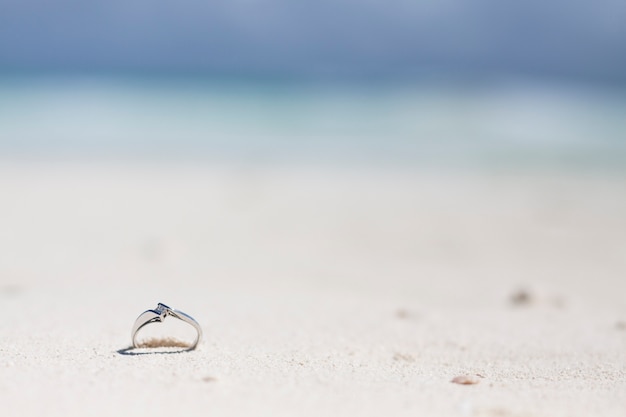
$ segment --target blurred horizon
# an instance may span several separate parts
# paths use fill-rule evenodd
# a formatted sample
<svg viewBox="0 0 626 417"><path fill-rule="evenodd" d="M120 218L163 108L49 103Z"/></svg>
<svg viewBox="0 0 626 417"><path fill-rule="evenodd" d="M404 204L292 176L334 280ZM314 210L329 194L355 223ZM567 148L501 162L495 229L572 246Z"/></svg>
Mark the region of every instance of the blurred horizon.
<svg viewBox="0 0 626 417"><path fill-rule="evenodd" d="M290 163L339 164L453 169L474 168L562 169L626 171L626 90L508 79L488 84L425 80L421 83L360 84L305 83L277 80L271 83L256 80L172 77L68 76L33 76L0 77L0 151L7 157L29 156L124 157L183 159L193 158L216 162L258 164Z"/></svg>
<svg viewBox="0 0 626 417"><path fill-rule="evenodd" d="M386 1L327 0L294 3L283 0L241 0L176 3L112 0L107 2L0 0L0 154L8 158L17 155L119 155L211 158L215 160L256 162L297 161L379 164L450 168L520 166L524 168L626 169L626 3L614 0L582 1L551 0L504 4L496 0Z"/></svg>

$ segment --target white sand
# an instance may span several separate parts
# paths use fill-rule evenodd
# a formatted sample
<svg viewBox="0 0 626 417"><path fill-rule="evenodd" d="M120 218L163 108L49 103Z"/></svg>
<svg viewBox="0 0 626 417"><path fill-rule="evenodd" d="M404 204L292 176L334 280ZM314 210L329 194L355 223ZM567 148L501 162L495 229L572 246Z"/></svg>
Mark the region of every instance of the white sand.
<svg viewBox="0 0 626 417"><path fill-rule="evenodd" d="M291 168L211 167L149 164L6 162L0 164L0 299L4 316L0 322L0 408L3 416L222 415L314 416L327 415L366 416L626 416L626 178L619 176L566 174L499 175ZM160 301L190 313L202 324L206 335L197 351L177 354L122 355L116 351L129 347L130 329L136 316ZM461 385L449 382L459 374L479 378L479 384ZM529 292L517 294L521 304L510 300L522 287Z"/></svg>

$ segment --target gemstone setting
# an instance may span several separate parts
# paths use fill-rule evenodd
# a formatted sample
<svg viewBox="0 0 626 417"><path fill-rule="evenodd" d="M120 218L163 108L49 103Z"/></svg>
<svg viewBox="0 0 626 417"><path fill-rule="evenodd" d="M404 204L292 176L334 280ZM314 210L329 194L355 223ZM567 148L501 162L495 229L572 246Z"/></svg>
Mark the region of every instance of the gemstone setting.
<svg viewBox="0 0 626 417"><path fill-rule="evenodd" d="M160 303L158 305L153 311L160 315L160 321L163 321L168 314L171 309L171 308L164 304Z"/></svg>

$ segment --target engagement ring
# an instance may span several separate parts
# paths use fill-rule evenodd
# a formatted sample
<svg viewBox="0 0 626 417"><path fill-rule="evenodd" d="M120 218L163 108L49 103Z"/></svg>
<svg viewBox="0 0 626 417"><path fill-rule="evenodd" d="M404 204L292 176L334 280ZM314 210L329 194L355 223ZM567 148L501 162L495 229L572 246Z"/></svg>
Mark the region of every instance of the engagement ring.
<svg viewBox="0 0 626 417"><path fill-rule="evenodd" d="M197 334L194 342L189 346L187 350L192 350L196 348L202 336L202 330L197 321L190 316L183 312L178 310L172 309L166 305L159 303L155 310L148 310L141 314L136 320L133 327L131 335L133 348L137 348L141 346L137 343L137 335L140 329L149 324L159 322L163 322L167 316L171 316L191 325L195 329Z"/></svg>

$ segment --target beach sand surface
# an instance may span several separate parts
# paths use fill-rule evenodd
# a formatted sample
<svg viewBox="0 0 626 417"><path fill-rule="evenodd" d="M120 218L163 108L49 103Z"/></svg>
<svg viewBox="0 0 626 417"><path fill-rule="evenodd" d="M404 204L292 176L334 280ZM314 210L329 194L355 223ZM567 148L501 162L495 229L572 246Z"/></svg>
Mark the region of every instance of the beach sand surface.
<svg viewBox="0 0 626 417"><path fill-rule="evenodd" d="M626 175L556 171L496 172L345 168L305 166L191 163L3 161L0 165L0 299L4 316L0 322L0 407L4 416L220 415L227 416L399 416L626 416ZM131 327L138 314L162 302L196 317L205 332L197 351L129 350ZM184 324L171 320L150 327L155 337L188 336Z"/></svg>

